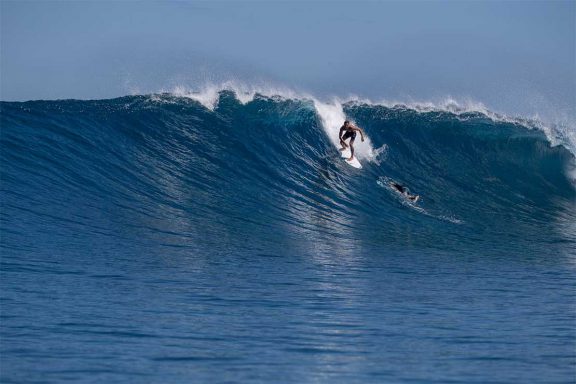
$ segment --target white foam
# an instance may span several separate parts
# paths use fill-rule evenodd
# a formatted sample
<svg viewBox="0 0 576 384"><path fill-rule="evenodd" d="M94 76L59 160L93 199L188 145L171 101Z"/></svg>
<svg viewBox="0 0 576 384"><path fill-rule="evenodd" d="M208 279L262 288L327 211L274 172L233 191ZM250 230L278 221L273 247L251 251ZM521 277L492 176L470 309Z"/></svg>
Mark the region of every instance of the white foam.
<svg viewBox="0 0 576 384"><path fill-rule="evenodd" d="M218 87L210 85L206 85L198 90L189 89L183 86L177 86L172 89L170 93L176 96L189 98L197 101L210 110L214 110L218 102L220 89Z"/></svg>
<svg viewBox="0 0 576 384"><path fill-rule="evenodd" d="M321 120L325 133L336 148L340 148L339 137L339 130L346 118L341 101L334 99L330 102L323 102L314 97L302 92L296 92L286 88L267 85L268 86L254 86L232 81L228 81L220 84L211 84L205 85L196 90L187 88L183 86L178 86L173 88L170 93L176 96L189 98L197 101L210 110L214 110L217 105L219 100L220 92L226 90L234 92L236 98L243 104L252 101L257 94L268 97L280 97L284 99L311 100ZM354 144L355 152L355 156L359 159L371 161L375 160L379 152L374 152L371 142L368 136L364 135L365 139L363 143L361 140L355 140Z"/></svg>
<svg viewBox="0 0 576 384"><path fill-rule="evenodd" d="M545 124L537 114L529 118L517 116L509 116L503 113L494 112L484 105L483 103L467 99L458 102L454 98L448 97L435 102L422 102L416 101L404 102L384 100L376 102L366 99L351 100L352 103L384 106L390 108L404 108L416 111L421 113L434 112L449 112L463 119L468 119L463 115L473 113L478 113L482 114L494 122L503 122L521 125L529 129L536 129L543 132L552 146L563 145L571 152L576 155L576 130L567 119L557 120L557 124Z"/></svg>
<svg viewBox="0 0 576 384"><path fill-rule="evenodd" d="M250 85L236 81L228 81L219 83L208 83L198 87L191 88L180 85L176 86L169 90L160 90L164 93L169 93L178 97L185 97L197 101L210 110L214 110L218 103L221 91L229 91L233 92L236 98L241 104L245 104L253 100L257 94L267 97L280 97L284 99L310 99L311 97L304 93L299 93L284 87L269 85Z"/></svg>
<svg viewBox="0 0 576 384"><path fill-rule="evenodd" d="M186 97L197 101L210 110L214 110L218 103L220 92L225 90L232 91L239 102L245 104L253 100L257 94L267 97L279 97L284 99L307 100L313 101L316 110L322 121L324 129L333 144L339 147L337 131L346 117L343 111L343 104L362 104L395 108L403 108L422 113L433 112L449 112L462 119L467 119L466 113L479 113L496 122L506 122L521 125L530 129L537 129L543 132L552 146L562 145L576 156L576 131L574 124L565 119L556 124L544 124L537 115L528 118L510 116L490 110L482 103L468 99L458 101L451 97L446 97L435 102L429 101L401 101L384 99L376 101L350 94L346 99L332 98L327 101L302 91L296 91L290 88L263 83L259 84L247 84L232 80L219 83L208 83L200 87L190 88L179 85L167 91L175 96ZM372 161L377 157L369 140L362 144L359 139L355 141L358 157Z"/></svg>
<svg viewBox="0 0 576 384"><path fill-rule="evenodd" d="M339 131L344 122L347 118L343 110L342 104L338 99L333 99L332 102L325 103L313 98L315 108L321 120L324 129L329 139L336 148L340 148ZM363 143L358 136L354 143L355 152L355 156L360 160L364 159L370 161L374 160L376 156L369 138L365 133L364 137L365 139ZM354 125L355 123L351 120Z"/></svg>
<svg viewBox="0 0 576 384"><path fill-rule="evenodd" d="M378 166L383 161L385 161L388 155L388 150L389 148L387 144L383 144L382 146L373 150L373 162L377 164Z"/></svg>

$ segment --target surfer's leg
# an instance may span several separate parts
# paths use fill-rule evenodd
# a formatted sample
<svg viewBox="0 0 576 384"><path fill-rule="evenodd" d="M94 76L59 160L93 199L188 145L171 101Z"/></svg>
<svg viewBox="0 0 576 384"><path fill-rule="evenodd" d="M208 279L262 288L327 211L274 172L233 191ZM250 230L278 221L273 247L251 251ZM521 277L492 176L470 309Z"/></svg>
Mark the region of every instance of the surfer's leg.
<svg viewBox="0 0 576 384"><path fill-rule="evenodd" d="M350 161L354 158L354 150L353 143L355 138L353 136L350 140L349 144L351 152L351 155L349 159L347 160Z"/></svg>
<svg viewBox="0 0 576 384"><path fill-rule="evenodd" d="M343 147L339 150L343 151L348 148L348 145L345 141L352 137L351 133L350 132L346 132L340 139L340 143L342 146Z"/></svg>

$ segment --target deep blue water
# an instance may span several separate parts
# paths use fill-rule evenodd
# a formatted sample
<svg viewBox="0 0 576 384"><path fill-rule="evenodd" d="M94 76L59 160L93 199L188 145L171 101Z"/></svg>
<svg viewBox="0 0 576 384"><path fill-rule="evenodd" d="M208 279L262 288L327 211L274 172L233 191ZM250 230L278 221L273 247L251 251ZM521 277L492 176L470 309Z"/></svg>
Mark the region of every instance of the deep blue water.
<svg viewBox="0 0 576 384"><path fill-rule="evenodd" d="M325 122L312 101L259 96L244 105L225 90L213 111L193 100L168 95L134 96L98 101L40 101L0 104L1 205L1 302L0 383L80 382L151 383L232 383L237 382L316 383L574 383L576 379L576 191L569 178L575 155L563 145L552 146L542 131L518 122L497 121L477 112L418 111L402 106L388 107L356 103L345 104L342 112L365 130L378 154L358 170L344 163L328 137ZM412 205L388 186L392 180L406 185L422 199Z"/></svg>

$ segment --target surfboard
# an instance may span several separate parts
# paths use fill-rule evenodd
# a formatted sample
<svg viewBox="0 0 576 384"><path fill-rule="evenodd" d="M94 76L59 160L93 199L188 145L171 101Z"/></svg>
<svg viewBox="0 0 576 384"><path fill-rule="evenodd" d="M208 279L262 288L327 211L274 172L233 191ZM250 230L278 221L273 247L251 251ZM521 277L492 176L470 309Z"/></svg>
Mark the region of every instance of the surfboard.
<svg viewBox="0 0 576 384"><path fill-rule="evenodd" d="M358 160L356 156L350 161L348 159L350 156L350 149L348 148L344 149L346 150L341 151L341 157L344 158L345 158L346 163L347 163L351 166L358 169L361 169L362 167L361 163Z"/></svg>

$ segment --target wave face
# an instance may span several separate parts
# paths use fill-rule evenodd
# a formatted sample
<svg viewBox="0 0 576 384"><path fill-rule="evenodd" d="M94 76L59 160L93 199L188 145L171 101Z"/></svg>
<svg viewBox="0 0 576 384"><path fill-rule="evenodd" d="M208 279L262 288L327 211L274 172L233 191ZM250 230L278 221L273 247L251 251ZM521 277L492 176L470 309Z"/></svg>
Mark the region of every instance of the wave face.
<svg viewBox="0 0 576 384"><path fill-rule="evenodd" d="M161 243L168 246L196 247L246 244L250 242L331 247L340 237L378 246L454 249L487 250L513 247L527 241L534 245L574 240L574 208L575 190L569 177L575 156L562 146L552 147L542 132L513 122L498 122L478 112L456 114L445 111L421 112L401 106L388 107L357 103L328 105L312 100L257 96L243 104L230 92L222 90L213 111L190 99L167 95L126 97L101 101L47 101L2 104L2 149L6 234L5 247L38 246L23 239L40 238L60 246L69 236L116 236L141 245ZM338 128L345 116L365 129L370 144L355 140L363 169L353 169L342 161L335 147ZM417 204L410 204L388 186L391 180L403 184L422 198Z"/></svg>
<svg viewBox="0 0 576 384"><path fill-rule="evenodd" d="M94 101L39 101L1 104L0 274L2 382L202 382L359 383L470 382L571 382L575 367L574 256L576 252L576 192L572 183L574 156L565 146L552 146L544 132L518 122L499 120L479 112L429 110L354 102L346 103L257 95L244 99L224 90L214 97L196 99L165 94ZM365 129L367 141L356 140L362 170L346 165L336 147L338 127L346 117ZM399 182L421 197L415 204L396 192L389 183Z"/></svg>

